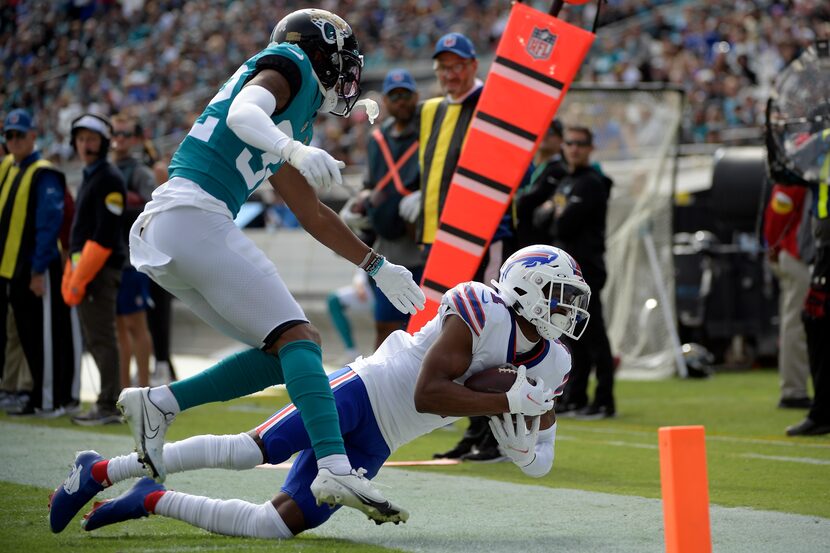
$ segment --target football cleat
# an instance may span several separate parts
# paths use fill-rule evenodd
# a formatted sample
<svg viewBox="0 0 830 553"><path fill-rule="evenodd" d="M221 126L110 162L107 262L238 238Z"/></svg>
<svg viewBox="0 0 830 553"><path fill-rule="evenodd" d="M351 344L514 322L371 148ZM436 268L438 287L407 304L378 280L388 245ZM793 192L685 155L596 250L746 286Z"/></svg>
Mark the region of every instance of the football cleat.
<svg viewBox="0 0 830 553"><path fill-rule="evenodd" d="M349 474L343 475L335 474L325 468L320 468L318 474L310 487L318 506L325 503L332 507L339 505L350 507L361 511L378 524L386 522L405 522L409 517L408 511L392 503L383 497L364 476L365 469L352 470Z"/></svg>
<svg viewBox="0 0 830 553"><path fill-rule="evenodd" d="M149 388L125 388L120 394L116 405L128 422L134 438L139 459L146 466L148 475L161 484L166 478L166 472L163 460L163 448L166 431L176 416L172 413L165 413L149 399Z"/></svg>
<svg viewBox="0 0 830 553"><path fill-rule="evenodd" d="M119 522L146 517L150 514L144 507L146 496L153 492L166 491L165 487L148 477L143 477L129 490L113 499L95 503L92 510L84 516L81 525L84 530L90 531Z"/></svg>
<svg viewBox="0 0 830 553"><path fill-rule="evenodd" d="M49 522L52 533L60 533L81 509L85 505L98 493L104 489L103 485L98 482L92 477L91 469L94 464L105 459L95 451L90 450L78 453L73 463L71 472L62 484L56 488L50 497L49 506Z"/></svg>

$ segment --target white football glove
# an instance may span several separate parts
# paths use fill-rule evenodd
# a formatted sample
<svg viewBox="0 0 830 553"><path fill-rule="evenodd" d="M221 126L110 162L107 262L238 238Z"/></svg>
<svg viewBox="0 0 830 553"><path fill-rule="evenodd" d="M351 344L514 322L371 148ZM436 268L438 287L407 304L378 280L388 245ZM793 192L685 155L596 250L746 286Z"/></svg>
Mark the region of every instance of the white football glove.
<svg viewBox="0 0 830 553"><path fill-rule="evenodd" d="M542 415L553 408L554 400L554 392L549 388L544 388L544 382L542 378L538 378L536 384L531 384L526 375L526 366L520 365L517 369L517 376L511 388L506 393L511 414L522 414L532 416Z"/></svg>
<svg viewBox="0 0 830 553"><path fill-rule="evenodd" d="M501 449L518 467L525 467L533 462L535 455L535 449L539 432L541 417L533 417L532 428L528 431L524 415L515 415L515 423L510 414L504 413L502 417L494 416L489 417L489 424L494 436L498 442Z"/></svg>
<svg viewBox="0 0 830 553"><path fill-rule="evenodd" d="M421 206L421 191L418 190L402 198L399 204L399 209L398 207L399 214L404 220L410 223L414 223L420 214Z"/></svg>
<svg viewBox="0 0 830 553"><path fill-rule="evenodd" d="M279 155L298 170L318 193L324 193L334 185L342 185L341 169L345 168L345 163L334 158L324 150L311 146L307 146L296 140L292 140L285 146Z"/></svg>
<svg viewBox="0 0 830 553"><path fill-rule="evenodd" d="M401 312L413 315L419 310L423 309L425 304L425 295L413 279L410 271L402 266L391 263L384 259L377 272L373 277L378 287L396 308Z"/></svg>

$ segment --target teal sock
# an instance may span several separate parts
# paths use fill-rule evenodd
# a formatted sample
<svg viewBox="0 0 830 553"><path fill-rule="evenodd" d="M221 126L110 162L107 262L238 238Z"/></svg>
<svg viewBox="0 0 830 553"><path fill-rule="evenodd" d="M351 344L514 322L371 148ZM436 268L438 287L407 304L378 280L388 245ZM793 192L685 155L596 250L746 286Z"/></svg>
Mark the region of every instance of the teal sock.
<svg viewBox="0 0 830 553"><path fill-rule="evenodd" d="M181 409L185 410L195 406L218 401L226 401L260 391L272 385L281 384L285 381L279 358L258 349L249 349L226 358L207 369L191 377L170 384L170 388Z"/></svg>
<svg viewBox="0 0 830 553"><path fill-rule="evenodd" d="M354 349L354 341L352 336L350 323L346 317L342 306L336 294L331 294L328 298L328 307L331 318L337 331L344 343L346 349Z"/></svg>
<svg viewBox="0 0 830 553"><path fill-rule="evenodd" d="M339 419L333 394L322 366L322 353L320 347L312 341L302 340L289 343L278 351L285 378L286 387L292 401L299 410L317 459L334 454L346 454L339 424Z"/></svg>

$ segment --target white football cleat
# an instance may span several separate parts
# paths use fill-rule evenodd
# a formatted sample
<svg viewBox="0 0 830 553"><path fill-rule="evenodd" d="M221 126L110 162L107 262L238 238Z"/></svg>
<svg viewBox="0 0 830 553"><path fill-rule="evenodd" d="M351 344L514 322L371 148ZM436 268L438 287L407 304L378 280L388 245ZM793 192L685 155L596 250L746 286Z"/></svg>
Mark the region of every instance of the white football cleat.
<svg viewBox="0 0 830 553"><path fill-rule="evenodd" d="M347 506L361 511L378 524L389 522L399 523L406 522L409 517L409 512L385 499L363 475L367 472L363 469L353 470L349 474L341 475L335 474L326 468L321 468L310 487L318 506L325 503L332 507L339 505Z"/></svg>
<svg viewBox="0 0 830 553"><path fill-rule="evenodd" d="M134 438L139 459L146 466L148 475L161 484L166 478L166 472L163 460L163 449L166 431L176 416L172 413L166 413L150 400L149 395L150 388L124 388L120 394L116 405L128 422Z"/></svg>

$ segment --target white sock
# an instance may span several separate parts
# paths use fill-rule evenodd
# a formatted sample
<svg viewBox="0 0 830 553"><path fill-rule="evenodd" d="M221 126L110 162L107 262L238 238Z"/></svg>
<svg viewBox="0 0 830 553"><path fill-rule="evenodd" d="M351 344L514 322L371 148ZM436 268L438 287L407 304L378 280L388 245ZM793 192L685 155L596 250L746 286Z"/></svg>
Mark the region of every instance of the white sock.
<svg viewBox="0 0 830 553"><path fill-rule="evenodd" d="M204 468L222 468L234 470L245 470L253 468L264 462L262 452L251 436L246 433L241 433L234 435L205 435L197 436L175 443L165 444L163 451L164 462L168 473L173 473Z"/></svg>
<svg viewBox="0 0 830 553"><path fill-rule="evenodd" d="M223 500L191 495L167 490L155 506L155 514L177 519L218 534L259 538L275 538L286 539L294 537L271 502L258 505L237 499Z"/></svg>
<svg viewBox="0 0 830 553"><path fill-rule="evenodd" d="M322 468L326 468L333 473L341 475L349 474L352 469L349 459L345 454L333 454L322 458L317 461L318 469Z"/></svg>
<svg viewBox="0 0 830 553"><path fill-rule="evenodd" d="M138 454L134 452L127 455L114 457L109 460L107 464L107 479L113 484L131 478L141 477L147 474L144 465L138 461Z"/></svg>
<svg viewBox="0 0 830 553"><path fill-rule="evenodd" d="M148 395L150 400L164 412L169 413L178 414L181 410L179 405L168 385L151 388Z"/></svg>
<svg viewBox="0 0 830 553"><path fill-rule="evenodd" d="M235 435L205 435L192 437L182 441L164 444L163 459L168 474L204 468L222 468L236 470L245 470L256 467L264 461L260 448L248 434L243 433ZM146 472L143 464L139 462L137 452L110 459L107 465L107 477L112 484L126 479L144 476Z"/></svg>

